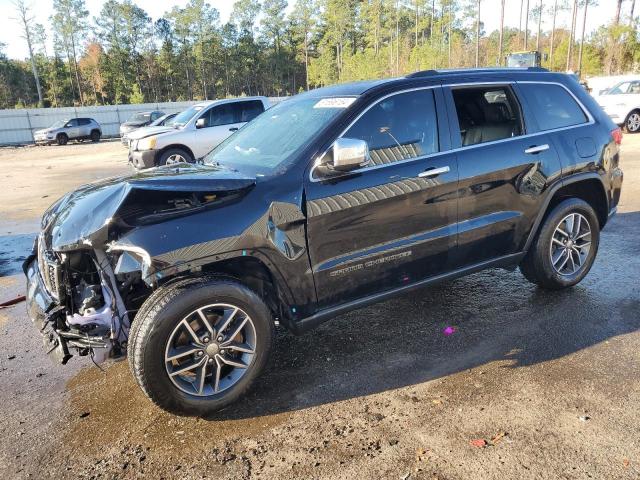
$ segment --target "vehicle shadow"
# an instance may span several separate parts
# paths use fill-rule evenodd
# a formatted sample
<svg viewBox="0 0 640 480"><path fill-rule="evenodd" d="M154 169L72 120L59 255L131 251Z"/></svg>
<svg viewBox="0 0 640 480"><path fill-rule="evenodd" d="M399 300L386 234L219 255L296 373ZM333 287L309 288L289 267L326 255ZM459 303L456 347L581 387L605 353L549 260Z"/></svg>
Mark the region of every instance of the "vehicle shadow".
<svg viewBox="0 0 640 480"><path fill-rule="evenodd" d="M212 416L209 420L243 419L303 409L313 406L359 397L439 379L455 373L496 362L503 368L529 366L566 356L614 337L640 329L640 291L629 287L637 283L637 275L640 270L639 248L636 241L640 234L640 212L617 215L602 234L599 254L591 272L579 286L563 291L545 291L527 282L518 271L490 270L426 289L419 290L392 300L343 315L302 336L278 334L273 361L245 399ZM451 325L455 332L447 336L443 330Z"/></svg>

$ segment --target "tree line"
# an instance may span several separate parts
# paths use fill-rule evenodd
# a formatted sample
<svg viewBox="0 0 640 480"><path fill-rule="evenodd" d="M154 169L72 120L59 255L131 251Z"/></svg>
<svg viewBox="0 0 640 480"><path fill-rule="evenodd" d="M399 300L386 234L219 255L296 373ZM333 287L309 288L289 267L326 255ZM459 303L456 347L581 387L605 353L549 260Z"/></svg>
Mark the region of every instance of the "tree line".
<svg viewBox="0 0 640 480"><path fill-rule="evenodd" d="M83 0L53 0L49 29L36 22L28 0L13 0L15 15L11 21L18 22L29 56L26 60L8 59L4 53L5 45L0 44L0 108L43 106L50 107L195 100L244 95L287 95L338 82L402 75L420 69L502 65L508 52L537 49L546 55L542 65L555 71L580 71L581 75L615 74L639 69L640 46L635 13L635 0L615 0L613 19L586 36L584 31L588 15L599 0L500 0L500 12L483 12L483 0L296 0L289 10L287 0L237 0L227 23L221 23L219 12L203 0L191 0L184 8L174 7L155 21L132 0L107 0L98 16L91 18ZM519 28L504 26L504 9L520 9ZM500 28L487 33L482 16L500 14ZM570 26L560 26L559 18L570 17ZM543 20L551 29L542 29Z"/></svg>

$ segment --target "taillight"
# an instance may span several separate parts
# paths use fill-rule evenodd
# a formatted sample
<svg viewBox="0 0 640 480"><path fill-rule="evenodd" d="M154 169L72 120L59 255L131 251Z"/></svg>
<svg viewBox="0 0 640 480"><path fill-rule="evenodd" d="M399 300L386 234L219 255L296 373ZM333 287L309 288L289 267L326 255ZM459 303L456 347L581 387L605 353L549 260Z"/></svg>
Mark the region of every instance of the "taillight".
<svg viewBox="0 0 640 480"><path fill-rule="evenodd" d="M623 136L621 128L617 128L611 131L611 135L616 144L620 146L622 139Z"/></svg>

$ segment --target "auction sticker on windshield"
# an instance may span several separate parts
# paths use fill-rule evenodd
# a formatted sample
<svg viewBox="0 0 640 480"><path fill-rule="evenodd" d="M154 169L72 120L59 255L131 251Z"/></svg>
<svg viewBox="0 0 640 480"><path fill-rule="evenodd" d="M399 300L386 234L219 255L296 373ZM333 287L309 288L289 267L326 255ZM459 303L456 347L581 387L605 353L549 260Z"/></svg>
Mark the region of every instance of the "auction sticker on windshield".
<svg viewBox="0 0 640 480"><path fill-rule="evenodd" d="M352 97L343 97L341 98L325 98L319 101L315 104L313 108L346 108L350 106L356 99Z"/></svg>

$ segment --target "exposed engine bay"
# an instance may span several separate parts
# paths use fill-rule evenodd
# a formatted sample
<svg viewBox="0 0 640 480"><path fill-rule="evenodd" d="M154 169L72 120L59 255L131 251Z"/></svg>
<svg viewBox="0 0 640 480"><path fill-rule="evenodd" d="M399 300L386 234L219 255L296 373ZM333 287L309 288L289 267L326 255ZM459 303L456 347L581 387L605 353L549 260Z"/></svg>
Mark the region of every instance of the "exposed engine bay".
<svg viewBox="0 0 640 480"><path fill-rule="evenodd" d="M48 252L40 246L38 260L42 276L47 289L59 304L46 315L42 327L48 352L58 361L64 365L72 355L90 355L94 363L101 363L110 358L119 358L125 354L130 322L130 312L136 310L149 293L149 287L141 281L141 269L133 270L131 262L125 263L129 255L123 252L107 253L101 250L82 250L60 254ZM120 269L118 274L114 273L114 267Z"/></svg>

